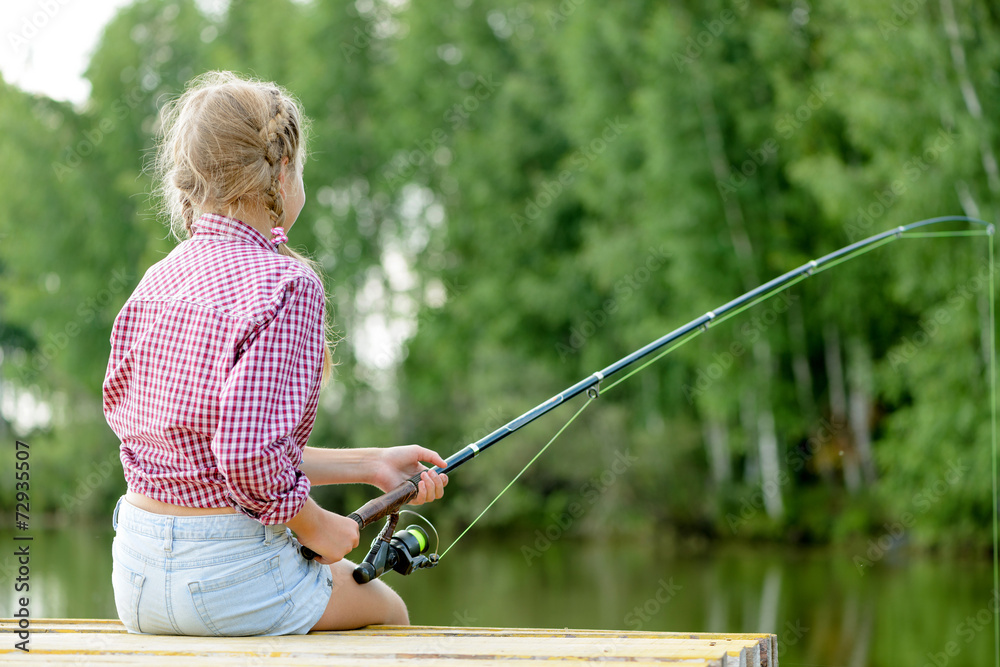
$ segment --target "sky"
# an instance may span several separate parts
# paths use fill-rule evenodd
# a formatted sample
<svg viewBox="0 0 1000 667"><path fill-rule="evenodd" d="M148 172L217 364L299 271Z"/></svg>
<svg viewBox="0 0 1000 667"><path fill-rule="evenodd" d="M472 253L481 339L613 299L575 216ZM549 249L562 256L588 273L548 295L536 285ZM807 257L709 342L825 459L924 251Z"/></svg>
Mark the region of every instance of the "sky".
<svg viewBox="0 0 1000 667"><path fill-rule="evenodd" d="M90 87L82 75L105 26L119 9L133 0L7 0L0 16L0 72L8 83L12 83L25 90L44 94L55 99L81 103L89 97Z"/></svg>

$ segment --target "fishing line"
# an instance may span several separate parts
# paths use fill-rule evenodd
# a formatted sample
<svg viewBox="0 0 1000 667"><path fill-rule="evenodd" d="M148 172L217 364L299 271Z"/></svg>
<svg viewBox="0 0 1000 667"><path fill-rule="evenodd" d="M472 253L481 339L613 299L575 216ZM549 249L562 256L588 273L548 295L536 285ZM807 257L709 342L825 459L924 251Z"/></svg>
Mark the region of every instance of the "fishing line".
<svg viewBox="0 0 1000 667"><path fill-rule="evenodd" d="M995 269L993 227L983 231L971 230L948 232L929 232L907 235L911 238L927 238L951 236L971 236L986 235L988 239L989 281L988 327L989 345L989 374L991 425L991 460L993 563L993 601L1000 601L1000 530L998 530L998 430L997 407L996 321L995 308ZM1000 613L994 613L994 646L995 666L1000 667Z"/></svg>
<svg viewBox="0 0 1000 667"><path fill-rule="evenodd" d="M429 526L433 532L435 537L435 548L431 551L435 552L440 548L440 538L436 528L431 521L416 511L405 509L401 509L399 512L400 515L407 514L411 514L419 518Z"/></svg>
<svg viewBox="0 0 1000 667"><path fill-rule="evenodd" d="M998 564L998 553L1000 553L1000 541L998 535L997 442L998 438L997 425L997 400L995 314L995 281L993 237L989 241L989 266L990 270L989 287L989 312L991 420L992 457L993 552L994 602L1000 595L1000 564ZM994 613L994 624L995 666L1000 667L1000 613Z"/></svg>
<svg viewBox="0 0 1000 667"><path fill-rule="evenodd" d="M761 295L742 306L712 320L713 327L785 291L794 285L816 274L871 251L896 239L896 237L890 236L868 246L863 247L842 257L816 268L810 273L805 273L793 279L779 288ZM703 327L691 333L688 337L684 338L606 387L603 391L609 391L633 375L653 364L669 353L706 331L708 327Z"/></svg>
<svg viewBox="0 0 1000 667"><path fill-rule="evenodd" d="M708 321L700 327L683 336L647 361L602 389L599 383L588 390L589 398L479 514L454 540L440 556L447 554L521 477L602 392L609 391L637 373L653 364L707 330L710 324L715 326L787 290L805 279L863 255L900 238L947 238L977 236L987 236L989 240L990 281L989 327L990 333L990 376L992 453L994 596L1000 596L1000 519L998 515L997 465L998 433L997 424L994 277L993 228L991 224L984 230L960 230L944 232L911 232L912 226L945 221L971 221L986 224L981 221L956 216L922 221L906 228L900 226L894 233L876 241L849 251L822 264L813 261L813 268L761 293L744 304ZM1000 614L996 614L994 620L997 660L996 667L1000 667Z"/></svg>
<svg viewBox="0 0 1000 667"><path fill-rule="evenodd" d="M931 232L909 233L905 234L907 238L933 238L948 237L971 236L992 235L988 230L958 230L960 231L944 232Z"/></svg>
<svg viewBox="0 0 1000 667"><path fill-rule="evenodd" d="M439 561L482 517L513 485L523 474L577 418L591 403L593 399L586 401L580 408L553 436L517 474L507 485L472 522L462 532L443 553L440 554Z"/></svg>

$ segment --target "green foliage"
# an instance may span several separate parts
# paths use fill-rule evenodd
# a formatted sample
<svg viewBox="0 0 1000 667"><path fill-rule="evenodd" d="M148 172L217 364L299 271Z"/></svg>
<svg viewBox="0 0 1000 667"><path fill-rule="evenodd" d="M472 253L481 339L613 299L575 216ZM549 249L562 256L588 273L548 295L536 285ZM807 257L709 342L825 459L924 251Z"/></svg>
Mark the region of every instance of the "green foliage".
<svg viewBox="0 0 1000 667"><path fill-rule="evenodd" d="M192 0L145 0L124 8L107 28L87 71L92 97L82 109L29 95L0 82L0 119L9 131L0 151L9 189L0 213L0 330L6 391L66 407L35 437L53 455L52 485L77 489L80 462L102 461L116 444L95 417L112 318L144 270L171 248L142 165L154 148L157 108L195 74L227 68L281 83L299 97L312 121L306 203L292 237L324 266L340 341L334 381L325 393L312 442L326 446L386 445L415 440L448 455L597 369L762 282L855 240L917 219L963 213L994 221L1000 181L996 168L1000 16L983 0L928 4L733 2L698 3L432 0L418 3L233 1L223 13L209 16ZM603 396L484 518L484 526L545 528L577 508L570 532L655 527L725 537L829 541L880 534L902 520L912 543L982 545L989 541L991 478L985 245L982 239L903 240L813 278L719 326ZM429 509L442 523L469 523L563 422L550 415L453 475L448 500ZM323 502L344 509L367 498L372 489L319 490ZM93 500L72 510L101 512L121 485L109 476ZM45 507L65 510L54 492Z"/></svg>

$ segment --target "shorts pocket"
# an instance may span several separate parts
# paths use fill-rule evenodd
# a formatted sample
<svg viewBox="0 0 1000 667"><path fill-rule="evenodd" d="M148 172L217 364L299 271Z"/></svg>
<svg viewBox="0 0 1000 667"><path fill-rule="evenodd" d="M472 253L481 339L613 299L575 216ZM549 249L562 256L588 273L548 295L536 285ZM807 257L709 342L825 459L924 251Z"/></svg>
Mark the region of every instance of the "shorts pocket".
<svg viewBox="0 0 1000 667"><path fill-rule="evenodd" d="M212 634L220 636L266 635L271 629L279 625L292 610L293 604L285 593L280 571L280 556L275 556L219 577L190 582L188 586L196 609L203 623Z"/></svg>
<svg viewBox="0 0 1000 667"><path fill-rule="evenodd" d="M134 633L140 633L139 620L139 602L145 578L143 574L135 572L116 561L113 562L112 580L115 602L119 618L128 631Z"/></svg>

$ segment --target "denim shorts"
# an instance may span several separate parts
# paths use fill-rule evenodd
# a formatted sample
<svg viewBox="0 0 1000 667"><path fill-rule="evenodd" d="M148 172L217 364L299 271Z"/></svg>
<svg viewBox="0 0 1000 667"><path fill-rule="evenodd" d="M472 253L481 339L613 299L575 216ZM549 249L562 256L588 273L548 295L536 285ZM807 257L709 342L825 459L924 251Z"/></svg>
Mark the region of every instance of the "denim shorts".
<svg viewBox="0 0 1000 667"><path fill-rule="evenodd" d="M324 613L332 592L332 578L329 566L301 557L298 544L285 525L266 526L241 513L200 516L169 516L146 512L130 504L122 497L115 508L112 583L119 618L130 633L215 636L306 634Z"/></svg>

